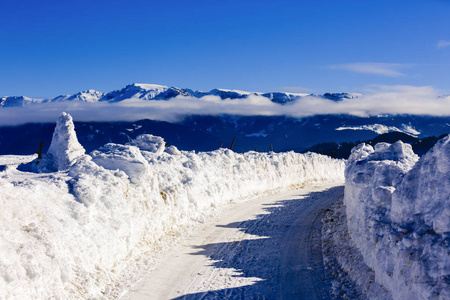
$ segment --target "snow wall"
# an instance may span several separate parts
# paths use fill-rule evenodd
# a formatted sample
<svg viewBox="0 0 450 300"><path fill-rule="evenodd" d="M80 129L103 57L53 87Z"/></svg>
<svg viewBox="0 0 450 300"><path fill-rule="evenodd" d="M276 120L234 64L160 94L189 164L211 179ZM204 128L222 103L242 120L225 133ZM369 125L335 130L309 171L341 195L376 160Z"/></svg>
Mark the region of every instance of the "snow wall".
<svg viewBox="0 0 450 300"><path fill-rule="evenodd" d="M350 236L362 255L366 264L374 270L376 281L390 291L394 299L450 299L450 135L441 140L424 156L419 160L409 145L399 141L393 144L380 143L373 148L368 145L362 144L354 148L346 166L345 175L346 179L344 204L346 205L347 219Z"/></svg>
<svg viewBox="0 0 450 300"><path fill-rule="evenodd" d="M139 256L145 249L158 247L159 239L183 226L202 221L205 215L222 204L232 201L241 201L269 191L295 187L313 181L344 181L344 161L316 154L278 153L263 153L249 152L242 155L226 149L202 153L180 151L173 146L166 147L162 138L144 134L126 145L108 144L88 155L81 149L76 137L71 116L63 113L59 118L50 150L38 166L41 173L23 172L9 168L0 173L0 299L67 299L82 298L97 299L110 298L111 287L115 285L117 277L130 257Z"/></svg>

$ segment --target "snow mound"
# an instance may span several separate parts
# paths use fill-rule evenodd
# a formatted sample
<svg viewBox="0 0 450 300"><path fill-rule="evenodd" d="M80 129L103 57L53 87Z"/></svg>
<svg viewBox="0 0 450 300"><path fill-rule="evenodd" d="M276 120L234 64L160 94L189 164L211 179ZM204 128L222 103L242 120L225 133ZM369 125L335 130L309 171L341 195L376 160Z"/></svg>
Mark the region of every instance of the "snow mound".
<svg viewBox="0 0 450 300"><path fill-rule="evenodd" d="M161 154L164 152L165 146L165 142L163 138L149 134L143 134L134 139L129 143L127 144L138 147L140 150L149 151L157 154Z"/></svg>
<svg viewBox="0 0 450 300"><path fill-rule="evenodd" d="M81 144L79 143L76 135L72 117L64 112L59 115L51 144L48 150L46 160L53 162L53 166L58 170L66 170L79 158L85 154L85 150Z"/></svg>
<svg viewBox="0 0 450 300"><path fill-rule="evenodd" d="M399 142L392 144L381 143L376 145L374 150L371 146L362 144L354 148L346 166L345 174L346 180L344 201L346 209L349 233L355 245L361 253L366 264L375 271L376 281L390 291L394 299L450 299L450 288L448 281L450 274L450 259L448 249L450 238L450 136L438 142L420 161L413 152L410 145Z"/></svg>
<svg viewBox="0 0 450 300"><path fill-rule="evenodd" d="M131 182L138 183L145 178L148 170L148 164L137 147L128 145L122 145L110 143L90 153L92 160L98 165L110 170L121 170L127 174Z"/></svg>
<svg viewBox="0 0 450 300"><path fill-rule="evenodd" d="M165 150L166 153L173 155L181 155L181 153L178 149L178 148L172 145L173 146L168 146Z"/></svg>
<svg viewBox="0 0 450 300"><path fill-rule="evenodd" d="M60 117L49 154L56 160L59 170L67 168L67 172L57 172L36 174L12 170L0 172L0 281L0 299L111 299L120 297L115 288L120 287L129 271L128 264L148 251L161 247L161 237L179 233L180 228L201 222L230 201L242 201L274 190L289 188L316 181L343 181L344 161L316 154L280 153L261 153L251 152L240 154L224 149L200 153L181 151L172 146L161 153L160 146L155 147L156 151L142 150L132 145L107 144L89 155L83 155L84 151L77 142L71 117L63 112ZM149 145L162 145L162 139L145 135L136 143L150 150Z"/></svg>

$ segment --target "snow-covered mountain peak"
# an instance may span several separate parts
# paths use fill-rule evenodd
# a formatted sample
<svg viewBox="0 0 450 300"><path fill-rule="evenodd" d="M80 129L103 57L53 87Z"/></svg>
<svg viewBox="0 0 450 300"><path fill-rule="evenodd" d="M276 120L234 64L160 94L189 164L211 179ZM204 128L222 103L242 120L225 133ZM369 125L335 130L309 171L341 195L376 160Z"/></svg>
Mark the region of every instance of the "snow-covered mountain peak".
<svg viewBox="0 0 450 300"><path fill-rule="evenodd" d="M294 93L278 92L271 92L269 93L265 93L260 95L268 98L273 102L281 104L285 104L293 101L305 96L308 96L309 94Z"/></svg>
<svg viewBox="0 0 450 300"><path fill-rule="evenodd" d="M104 95L99 101L116 102L132 98L138 98L144 100L152 100L157 99L158 95L162 94L171 89L166 86L153 84L145 84L133 83L120 90L113 91Z"/></svg>
<svg viewBox="0 0 450 300"><path fill-rule="evenodd" d="M353 99L358 98L363 94L355 93L326 93L322 95L322 97L330 100L338 102L343 100L346 99Z"/></svg>
<svg viewBox="0 0 450 300"><path fill-rule="evenodd" d="M235 93L243 95L249 95L254 93L240 90L230 89L232 90L228 89L214 89L211 91L215 91L230 92Z"/></svg>
<svg viewBox="0 0 450 300"><path fill-rule="evenodd" d="M222 99L239 99L249 97L247 96L253 93L237 90L218 89L214 89L209 92L206 94L218 96Z"/></svg>
<svg viewBox="0 0 450 300"><path fill-rule="evenodd" d="M303 93L273 92L264 93L258 92L253 92L231 89L213 89L208 92L199 91L186 88L170 87L164 85L141 83L132 83L119 90L115 90L107 93L103 93L90 89L71 95L62 95L49 99L43 100L24 97L6 97L0 98L0 107L24 106L30 103L39 102L59 102L70 101L93 102L101 101L104 102L118 102L129 99L154 100L168 100L180 96L199 98L210 95L218 96L222 99L242 99L247 98L252 95L257 95L266 97L275 103L284 104L292 102L309 95L320 97L336 101L341 101L345 99L359 98L362 94L352 93L326 93L322 95L315 95Z"/></svg>
<svg viewBox="0 0 450 300"><path fill-rule="evenodd" d="M83 91L76 94L69 98L71 100L77 100L87 102L97 102L104 94L101 92L94 90L90 89L90 90Z"/></svg>
<svg viewBox="0 0 450 300"><path fill-rule="evenodd" d="M31 98L23 96L5 96L0 98L0 107L19 107L27 105L33 103L38 103L44 101L41 99Z"/></svg>
<svg viewBox="0 0 450 300"><path fill-rule="evenodd" d="M61 95L46 101L55 102L73 101L90 102L98 102L104 95L103 93L92 89L82 91L72 95Z"/></svg>
<svg viewBox="0 0 450 300"><path fill-rule="evenodd" d="M103 93L92 89L88 89L88 90L83 91L78 94L87 94L98 95L103 94Z"/></svg>
<svg viewBox="0 0 450 300"><path fill-rule="evenodd" d="M144 90L149 90L160 91L162 92L170 88L168 87L163 85L151 84L137 83L133 83L132 86L138 87Z"/></svg>

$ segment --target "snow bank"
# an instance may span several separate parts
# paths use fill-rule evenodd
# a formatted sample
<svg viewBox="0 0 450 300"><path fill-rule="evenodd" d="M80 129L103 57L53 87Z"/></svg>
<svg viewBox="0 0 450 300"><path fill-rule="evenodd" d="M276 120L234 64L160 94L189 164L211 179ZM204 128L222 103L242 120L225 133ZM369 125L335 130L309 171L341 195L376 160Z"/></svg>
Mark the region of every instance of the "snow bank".
<svg viewBox="0 0 450 300"><path fill-rule="evenodd" d="M225 149L202 153L180 151L174 146L163 148L164 142L161 138L150 136L140 137L126 145L108 144L86 156L76 140L71 117L63 113L58 120L53 142L46 159L48 165L53 164L59 171L50 172L45 168L40 169L48 173L29 173L11 169L0 172L0 277L0 298L24 299L75 298L95 299L112 298L111 293L128 261L144 251L158 247L160 238L184 226L200 222L211 211L230 201L239 201L268 191L301 185L309 181L328 181L343 180L344 162L316 154L276 153L263 153L249 152L241 155Z"/></svg>
<svg viewBox="0 0 450 300"><path fill-rule="evenodd" d="M59 116L53 136L51 144L48 150L47 155L42 166L44 166L46 161L53 162L53 165L49 165L48 167L58 170L66 170L81 156L85 154L85 150L79 142L76 135L72 117L63 111Z"/></svg>
<svg viewBox="0 0 450 300"><path fill-rule="evenodd" d="M391 145L384 143L377 144L374 149L370 146L362 144L354 148L346 166L345 174L346 180L344 201L346 208L349 233L355 245L361 253L366 264L375 271L376 281L390 291L394 299L450 299L450 289L449 285L450 267L449 245L450 238L450 135L436 144L420 161L409 145L398 142Z"/></svg>

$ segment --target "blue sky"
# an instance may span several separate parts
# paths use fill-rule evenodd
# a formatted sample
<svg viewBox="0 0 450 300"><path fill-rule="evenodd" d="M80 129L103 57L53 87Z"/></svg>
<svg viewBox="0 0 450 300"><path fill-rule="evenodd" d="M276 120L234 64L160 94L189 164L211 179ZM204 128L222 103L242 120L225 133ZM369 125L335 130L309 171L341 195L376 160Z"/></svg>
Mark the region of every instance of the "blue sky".
<svg viewBox="0 0 450 300"><path fill-rule="evenodd" d="M152 83L203 90L218 88L238 89L250 91L303 91L316 93L349 91L363 92L377 85L398 85L431 86L443 93L450 93L450 1L438 0L419 0L283 1L132 1L103 0L89 1L45 1L0 0L0 95L25 95L31 97L50 97L91 89L107 92L134 82Z"/></svg>

